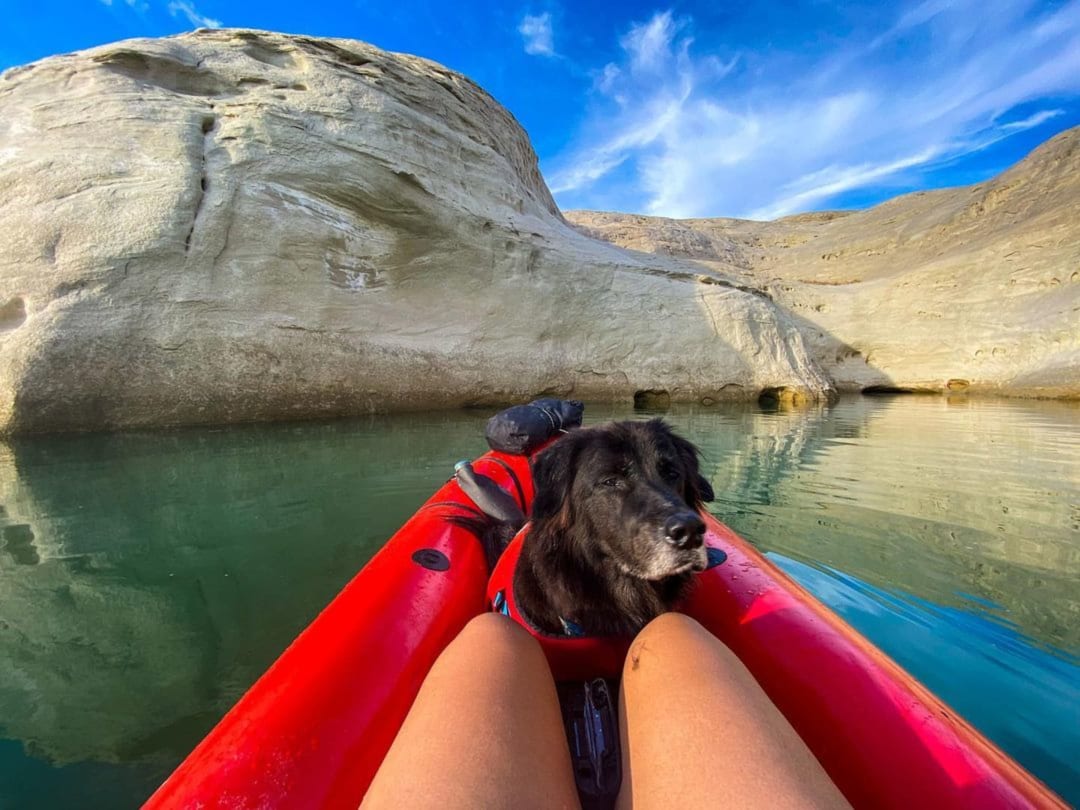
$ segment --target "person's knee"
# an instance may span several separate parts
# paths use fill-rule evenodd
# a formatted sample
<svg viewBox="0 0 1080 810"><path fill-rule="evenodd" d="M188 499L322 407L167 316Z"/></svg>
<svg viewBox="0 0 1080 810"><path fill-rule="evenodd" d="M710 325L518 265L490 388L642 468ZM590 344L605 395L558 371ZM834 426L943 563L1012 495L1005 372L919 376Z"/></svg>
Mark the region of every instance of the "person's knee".
<svg viewBox="0 0 1080 810"><path fill-rule="evenodd" d="M703 631L702 627L696 620L685 614L677 612L667 612L659 615L650 622L640 631L639 636L657 634L664 634L674 632L692 632Z"/></svg>
<svg viewBox="0 0 1080 810"><path fill-rule="evenodd" d="M682 643L689 639L701 639L706 637L713 638L696 620L684 614L675 612L668 612L662 614L651 621L641 630L635 639L634 644L647 646L664 645L674 643Z"/></svg>
<svg viewBox="0 0 1080 810"><path fill-rule="evenodd" d="M432 669L429 679L449 679L455 683L466 683L478 677L482 677L489 689L514 689L539 690L552 679L546 657L538 641L523 628L511 619L500 614L489 613L478 616L469 621L454 640L442 653Z"/></svg>
<svg viewBox="0 0 1080 810"><path fill-rule="evenodd" d="M470 620L459 634L457 641L463 647L482 650L487 655L529 656L542 655L539 643L522 627L518 623L507 617L496 613L483 613Z"/></svg>
<svg viewBox="0 0 1080 810"><path fill-rule="evenodd" d="M667 612L654 619L642 629L631 644L624 667L624 676L639 672L644 661L651 659L665 666L676 666L689 660L688 656L708 654L723 658L735 658L734 654L720 641L693 618L677 612Z"/></svg>

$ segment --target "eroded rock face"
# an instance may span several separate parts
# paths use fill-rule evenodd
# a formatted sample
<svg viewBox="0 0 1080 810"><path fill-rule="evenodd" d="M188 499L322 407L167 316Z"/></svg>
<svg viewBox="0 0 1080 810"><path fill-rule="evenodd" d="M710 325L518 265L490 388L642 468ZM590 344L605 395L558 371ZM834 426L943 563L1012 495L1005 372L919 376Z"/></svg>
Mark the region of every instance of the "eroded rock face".
<svg viewBox="0 0 1080 810"><path fill-rule="evenodd" d="M358 43L219 29L159 40L135 40L47 60L3 73L0 86L0 432L15 432L336 416L371 410L504 402L546 393L628 401L638 391L666 391L674 399L756 395L767 387L827 396L832 384L810 357L796 322L757 290L743 288L734 275L682 259L636 254L587 237L565 224L544 183L525 133L507 112L471 81L430 62Z"/></svg>
<svg viewBox="0 0 1080 810"><path fill-rule="evenodd" d="M685 258L767 291L794 316L815 358L842 391L875 387L944 392L985 392L1021 396L1080 397L1080 128L1054 137L1019 164L993 180L978 185L903 196L863 212L806 214L766 223L724 219L677 220L592 212L568 212L567 218L589 234L635 250Z"/></svg>

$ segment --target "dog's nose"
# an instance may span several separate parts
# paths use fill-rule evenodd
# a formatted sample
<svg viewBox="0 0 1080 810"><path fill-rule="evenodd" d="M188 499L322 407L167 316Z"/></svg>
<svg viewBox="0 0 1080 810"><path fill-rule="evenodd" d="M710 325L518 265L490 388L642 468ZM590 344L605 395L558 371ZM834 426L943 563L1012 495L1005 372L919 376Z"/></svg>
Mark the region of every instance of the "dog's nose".
<svg viewBox="0 0 1080 810"><path fill-rule="evenodd" d="M693 512L681 512L668 518L664 526L666 541L680 549L693 549L702 545L705 526L700 516Z"/></svg>

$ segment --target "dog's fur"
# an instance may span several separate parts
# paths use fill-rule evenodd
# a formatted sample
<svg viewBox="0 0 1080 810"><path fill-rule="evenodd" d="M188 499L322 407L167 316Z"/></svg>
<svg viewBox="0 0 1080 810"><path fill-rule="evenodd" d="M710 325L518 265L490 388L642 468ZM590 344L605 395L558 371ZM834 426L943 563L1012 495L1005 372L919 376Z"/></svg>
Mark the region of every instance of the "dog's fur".
<svg viewBox="0 0 1080 810"><path fill-rule="evenodd" d="M562 635L564 619L576 623L589 635L633 635L654 617L670 609L683 595L694 572L703 570L708 562L703 544L704 525L697 512L713 495L710 485L699 473L697 449L658 418L647 422L620 422L572 431L535 457L531 465L536 492L529 530L512 580L517 607L540 631Z"/></svg>

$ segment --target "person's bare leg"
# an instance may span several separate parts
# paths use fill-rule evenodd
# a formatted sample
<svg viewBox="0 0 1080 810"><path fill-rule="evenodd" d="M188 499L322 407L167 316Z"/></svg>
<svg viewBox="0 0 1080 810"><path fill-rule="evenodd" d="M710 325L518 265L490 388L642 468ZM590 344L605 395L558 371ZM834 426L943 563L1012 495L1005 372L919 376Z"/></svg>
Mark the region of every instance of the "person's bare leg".
<svg viewBox="0 0 1080 810"><path fill-rule="evenodd" d="M620 710L624 776L618 807L638 809L711 807L754 808L846 808L848 804L798 735L734 654L693 619L675 613L662 615L644 628L632 644L623 671Z"/></svg>
<svg viewBox="0 0 1080 810"><path fill-rule="evenodd" d="M363 808L509 808L579 808L556 690L546 659L536 640L511 620L498 614L484 614L471 621L436 661L362 803Z"/></svg>

